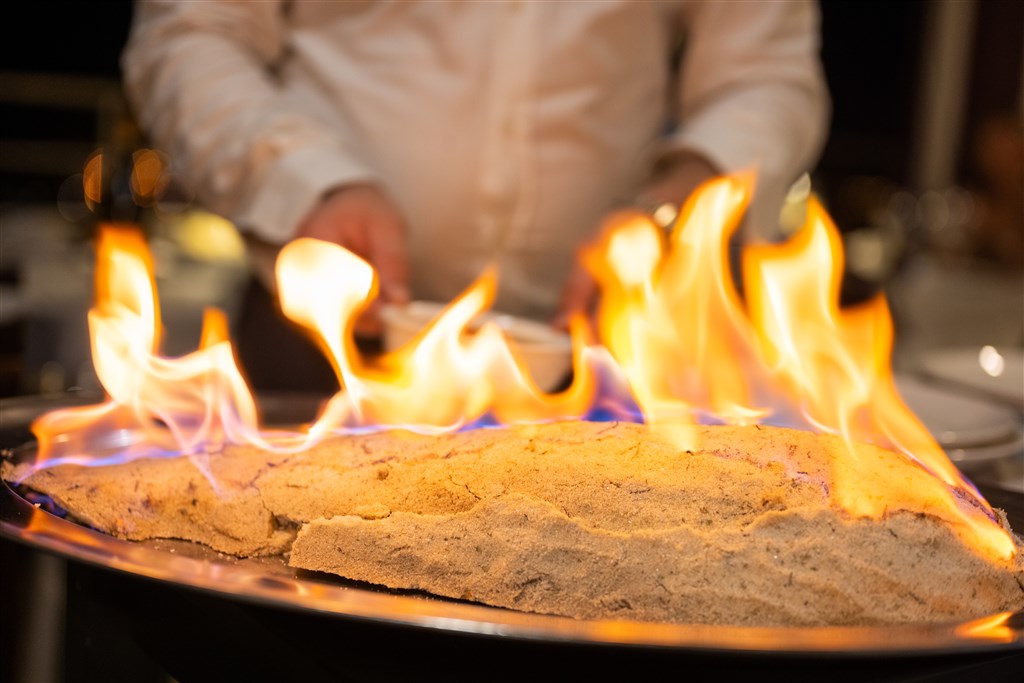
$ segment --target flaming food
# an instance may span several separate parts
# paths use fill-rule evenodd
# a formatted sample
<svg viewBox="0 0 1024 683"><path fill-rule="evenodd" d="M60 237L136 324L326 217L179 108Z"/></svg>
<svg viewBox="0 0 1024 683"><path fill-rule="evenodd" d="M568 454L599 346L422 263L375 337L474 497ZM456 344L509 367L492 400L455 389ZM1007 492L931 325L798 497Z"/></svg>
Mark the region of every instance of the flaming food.
<svg viewBox="0 0 1024 683"><path fill-rule="evenodd" d="M954 621L1024 607L1024 573L1019 542L1005 521L958 472L897 395L888 365L892 331L884 298L852 311L838 308L839 240L825 213L812 201L805 229L785 245L749 248L744 255L744 302L727 274L726 244L748 201L749 185L743 178L723 178L707 185L687 204L667 246L655 226L639 218L622 222L585 256L603 288L598 320L604 347L588 344L583 320L575 322L574 382L554 396L537 389L497 327L485 325L472 337L464 333L493 297L494 275L485 275L409 345L370 364L356 354L348 326L375 293L371 267L343 249L305 239L286 246L277 263L282 306L291 318L316 331L343 387L307 430L261 430L254 401L234 364L222 317L210 313L200 350L179 360L157 357L159 317L144 245L135 237L106 232L100 243L97 303L90 315L94 360L111 400L102 406L51 413L38 422L39 456L33 465L5 468L4 475L52 496L81 521L124 538L182 537L237 555L288 553L291 566L517 609L577 617L761 625ZM131 446L102 454L89 441L116 428L144 435Z"/></svg>

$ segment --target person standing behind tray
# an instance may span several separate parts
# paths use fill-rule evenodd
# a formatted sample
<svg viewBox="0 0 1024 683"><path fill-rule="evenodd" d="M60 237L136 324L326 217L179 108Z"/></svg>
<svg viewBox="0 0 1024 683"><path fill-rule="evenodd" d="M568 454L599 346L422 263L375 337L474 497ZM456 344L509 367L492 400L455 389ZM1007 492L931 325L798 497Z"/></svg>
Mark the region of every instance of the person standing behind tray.
<svg viewBox="0 0 1024 683"><path fill-rule="evenodd" d="M573 261L580 246L595 237L606 214L622 205L680 204L699 183L720 173L757 168L757 190L744 227L746 239L771 238L788 185L814 164L824 142L829 101L819 59L819 8L813 0L761 2L663 1L526 2L522 1L186 2L138 1L122 62L126 91L142 128L194 187L205 207L230 219L247 235L256 278L247 296L237 341L241 359L256 389L332 388L334 379L318 351L272 316L272 259L277 247L296 237L311 236L337 243L366 258L380 274L380 301L402 303L411 298L449 302L491 264L498 265L500 284L494 309L564 324L569 314L591 304L594 284Z"/></svg>

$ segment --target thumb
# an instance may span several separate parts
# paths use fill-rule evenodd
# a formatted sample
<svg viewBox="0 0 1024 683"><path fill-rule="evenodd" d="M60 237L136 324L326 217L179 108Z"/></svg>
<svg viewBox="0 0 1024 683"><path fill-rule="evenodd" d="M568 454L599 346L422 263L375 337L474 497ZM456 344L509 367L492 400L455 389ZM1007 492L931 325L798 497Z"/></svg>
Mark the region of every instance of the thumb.
<svg viewBox="0 0 1024 683"><path fill-rule="evenodd" d="M596 299L598 290L596 282L590 273L581 265L577 263L567 280L564 286L560 302L551 324L559 329L568 330L570 320L579 313L589 314L592 306Z"/></svg>
<svg viewBox="0 0 1024 683"><path fill-rule="evenodd" d="M383 231L372 241L370 259L377 271L380 285L380 296L383 301L390 303L403 304L409 302L409 271L404 236L400 230Z"/></svg>

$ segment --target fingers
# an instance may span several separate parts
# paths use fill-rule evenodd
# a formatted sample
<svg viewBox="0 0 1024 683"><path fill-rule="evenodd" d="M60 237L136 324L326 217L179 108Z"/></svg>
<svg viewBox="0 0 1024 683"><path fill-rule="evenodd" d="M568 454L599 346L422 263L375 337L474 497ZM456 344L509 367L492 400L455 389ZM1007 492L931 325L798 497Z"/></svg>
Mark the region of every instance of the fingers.
<svg viewBox="0 0 1024 683"><path fill-rule="evenodd" d="M551 323L556 328L568 330L571 319L578 314L590 315L597 299L598 291L597 283L591 275L578 261L564 286L560 302L556 314Z"/></svg>
<svg viewBox="0 0 1024 683"><path fill-rule="evenodd" d="M400 221L388 220L370 228L368 260L377 271L380 285L380 298L386 303L403 304L409 302L409 273L404 226Z"/></svg>
<svg viewBox="0 0 1024 683"><path fill-rule="evenodd" d="M386 194L374 185L360 184L340 188L326 196L299 227L296 236L316 238L338 244L368 261L378 274L382 299L389 302L402 303L408 301L408 267L405 243L405 223L400 213Z"/></svg>
<svg viewBox="0 0 1024 683"><path fill-rule="evenodd" d="M383 323L381 319L381 304L406 304L410 298L408 287L408 263L406 254L404 225L396 213L392 216L379 216L375 224L368 225L366 235L368 247L365 257L377 272L379 287L378 296L364 313L356 322L355 333L362 337L380 337L383 333Z"/></svg>
<svg viewBox="0 0 1024 683"><path fill-rule="evenodd" d="M408 286L409 274L405 241L405 223L400 213L383 190L373 184L357 184L339 188L324 197L303 222L296 233L296 237L309 237L331 242L345 248L366 260L378 274L379 296L356 323L356 332L361 336L379 336L381 329L379 315L381 303L405 304L410 298Z"/></svg>

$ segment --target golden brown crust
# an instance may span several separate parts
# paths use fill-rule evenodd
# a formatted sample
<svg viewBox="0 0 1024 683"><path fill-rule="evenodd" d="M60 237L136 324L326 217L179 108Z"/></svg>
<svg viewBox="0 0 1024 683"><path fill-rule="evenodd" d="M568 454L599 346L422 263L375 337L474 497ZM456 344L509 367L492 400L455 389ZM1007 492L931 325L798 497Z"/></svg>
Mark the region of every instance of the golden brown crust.
<svg viewBox="0 0 1024 683"><path fill-rule="evenodd" d="M545 502L515 493L481 501L468 512L439 516L396 512L386 519L366 520L352 515L314 521L302 527L292 549L290 564L398 588L407 588L514 609L581 618L617 618L643 621L768 626L866 625L962 620L1022 606L1024 598L1013 574L966 552L957 538L940 522L901 512L881 523L843 519L833 511L767 513L746 529L700 530L689 527L621 533L588 527Z"/></svg>
<svg viewBox="0 0 1024 683"><path fill-rule="evenodd" d="M420 435L400 431L334 439L295 455L275 455L252 448L231 448L205 462L218 489L188 459L146 460L108 468L55 468L34 474L27 481L92 525L124 538L172 537L198 541L225 552L243 555L279 553L291 546L290 564L398 588L415 588L517 609L574 616L739 624L860 624L961 619L1024 606L1021 566L997 568L969 551L942 520L910 513L892 513L882 520L854 520L831 505L828 490L834 449L843 447L837 438L766 426L657 429L635 424L568 422L439 435ZM868 456L880 459L909 486L927 473L884 451L869 449Z"/></svg>
<svg viewBox="0 0 1024 683"><path fill-rule="evenodd" d="M199 542L222 552L242 556L269 555L285 552L294 538L295 526L274 516L264 505L257 490L251 484L261 470L274 462L275 458L265 454L259 459L227 455L194 460L184 457L136 460L128 463L103 467L66 465L40 470L24 480L26 486L50 496L75 519L87 525L128 540L171 538ZM20 469L6 467L3 473L5 480L19 479Z"/></svg>

